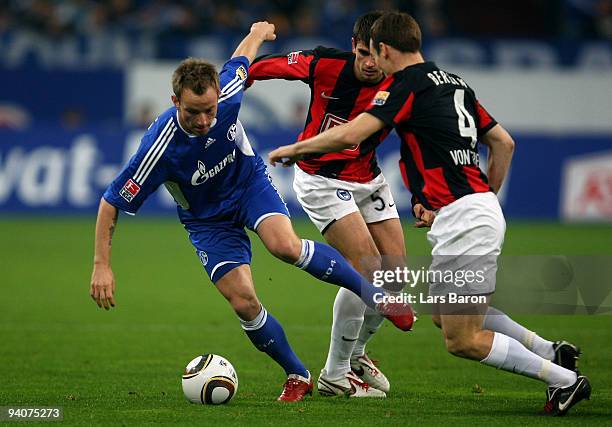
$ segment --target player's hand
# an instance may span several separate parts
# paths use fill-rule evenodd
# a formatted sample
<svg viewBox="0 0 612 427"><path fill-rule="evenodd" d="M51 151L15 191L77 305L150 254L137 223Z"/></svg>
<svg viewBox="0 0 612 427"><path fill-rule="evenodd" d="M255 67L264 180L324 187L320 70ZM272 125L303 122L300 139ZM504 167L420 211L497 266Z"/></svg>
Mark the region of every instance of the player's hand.
<svg viewBox="0 0 612 427"><path fill-rule="evenodd" d="M104 307L107 310L115 306L114 294L115 292L115 282L114 275L110 266L95 265L92 275L90 290L90 295L100 308Z"/></svg>
<svg viewBox="0 0 612 427"><path fill-rule="evenodd" d="M256 22L252 24L250 31L253 34L255 34L260 37L262 41L272 41L276 39L275 29L275 25L267 22L268 21L263 21L259 22Z"/></svg>
<svg viewBox="0 0 612 427"><path fill-rule="evenodd" d="M283 167L288 167L299 161L302 156L296 153L297 145L295 144L290 145L282 146L272 151L268 155L269 163L275 167L277 163L281 163Z"/></svg>
<svg viewBox="0 0 612 427"><path fill-rule="evenodd" d="M434 221L436 215L435 212L427 209L421 204L417 202L413 208L414 213L417 220L413 227L422 228L431 227Z"/></svg>

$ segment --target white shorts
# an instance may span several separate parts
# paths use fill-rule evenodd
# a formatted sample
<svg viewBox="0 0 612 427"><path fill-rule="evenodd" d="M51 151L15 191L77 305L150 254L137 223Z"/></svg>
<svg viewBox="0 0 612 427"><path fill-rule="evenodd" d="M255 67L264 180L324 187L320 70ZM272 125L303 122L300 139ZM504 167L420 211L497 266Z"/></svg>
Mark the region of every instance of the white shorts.
<svg viewBox="0 0 612 427"><path fill-rule="evenodd" d="M501 252L506 226L504 217L496 195L491 192L467 195L440 209L437 214L427 237L432 247L432 264L429 271L445 272L452 282L430 279L430 295L445 295L452 292L461 295L485 295L495 292L495 278L497 270L497 258ZM471 276L468 281L466 275Z"/></svg>
<svg viewBox="0 0 612 427"><path fill-rule="evenodd" d="M293 186L300 204L311 220L322 234L323 234L332 223L354 212L360 212L367 224L394 218L400 218L389 187L382 173L368 183L359 183L333 179L306 173L295 165L295 172Z"/></svg>

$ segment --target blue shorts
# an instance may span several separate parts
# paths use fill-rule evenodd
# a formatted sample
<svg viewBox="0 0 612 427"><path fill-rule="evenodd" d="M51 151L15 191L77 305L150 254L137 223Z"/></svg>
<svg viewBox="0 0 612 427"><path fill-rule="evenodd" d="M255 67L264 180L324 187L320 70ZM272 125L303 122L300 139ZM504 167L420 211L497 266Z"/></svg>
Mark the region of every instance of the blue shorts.
<svg viewBox="0 0 612 427"><path fill-rule="evenodd" d="M220 218L198 222L197 227L192 224L187 228L190 240L196 249L196 253L213 283L215 283L231 270L243 264L250 264L252 256L250 241L244 227L246 227L255 232L258 225L267 217L280 214L290 217L287 206L275 187L265 168L255 171L255 176L250 179L247 188L242 197L236 204L236 208L232 213Z"/></svg>

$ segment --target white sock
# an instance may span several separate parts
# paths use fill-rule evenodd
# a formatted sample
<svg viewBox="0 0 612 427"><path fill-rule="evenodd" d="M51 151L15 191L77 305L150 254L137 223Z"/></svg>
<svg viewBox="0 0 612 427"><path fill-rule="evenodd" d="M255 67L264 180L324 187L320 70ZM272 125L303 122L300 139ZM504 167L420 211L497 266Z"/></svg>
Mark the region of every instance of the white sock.
<svg viewBox="0 0 612 427"><path fill-rule="evenodd" d="M260 304L260 311L257 316L253 319L249 321L243 319L239 317L239 320L243 329L246 331L254 331L260 329L266 323L267 319L267 310Z"/></svg>
<svg viewBox="0 0 612 427"><path fill-rule="evenodd" d="M365 348L367 344L380 327L385 319L379 312L368 307L367 307L364 314L364 320L360 330L358 338L353 349L352 356L355 357L365 354Z"/></svg>
<svg viewBox="0 0 612 427"><path fill-rule="evenodd" d="M495 331L492 347L487 357L480 362L506 371L507 371L542 380L552 387L567 387L575 383L577 377L575 372L566 369L549 361L530 351L515 339Z"/></svg>
<svg viewBox="0 0 612 427"><path fill-rule="evenodd" d="M483 329L499 332L521 342L526 348L545 359L550 360L554 358L553 342L544 339L538 336L535 332L531 331L514 321L504 313L493 307L489 307L484 320Z"/></svg>
<svg viewBox="0 0 612 427"><path fill-rule="evenodd" d="M366 306L359 297L346 289L342 288L338 291L333 308L333 320L330 345L325 367L328 378L333 379L341 378L350 371L350 358L362 325Z"/></svg>

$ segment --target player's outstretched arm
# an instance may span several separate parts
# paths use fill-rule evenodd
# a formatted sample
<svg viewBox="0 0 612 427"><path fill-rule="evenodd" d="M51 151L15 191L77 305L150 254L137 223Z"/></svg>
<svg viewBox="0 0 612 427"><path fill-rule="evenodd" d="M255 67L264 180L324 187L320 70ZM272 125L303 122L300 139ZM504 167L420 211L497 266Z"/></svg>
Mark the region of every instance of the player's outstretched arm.
<svg viewBox="0 0 612 427"><path fill-rule="evenodd" d="M480 140L489 147L488 166L487 176L489 180L489 184L493 189L496 194L500 189L509 169L515 146L513 139L510 135L501 125L497 124L486 133Z"/></svg>
<svg viewBox="0 0 612 427"><path fill-rule="evenodd" d="M385 123L373 115L366 113L361 113L351 121L342 125L334 127L311 138L289 145L280 147L274 150L269 153L269 163L274 166L277 163L282 163L285 167L294 163L306 154L319 153L338 152L348 148L353 148L357 146L366 138L385 127Z"/></svg>
<svg viewBox="0 0 612 427"><path fill-rule="evenodd" d="M274 24L269 23L265 21L253 23L250 32L240 43L234 52L232 58L240 56L244 56L247 57L250 63L255 59L258 50L262 43L266 41L271 41L276 39Z"/></svg>
<svg viewBox="0 0 612 427"><path fill-rule="evenodd" d="M94 264L90 289L90 294L99 307L103 307L108 310L111 307L115 306L114 294L115 290L115 282L110 260L111 256L111 243L118 216L118 210L103 198L100 202L96 224L95 237L95 245Z"/></svg>

